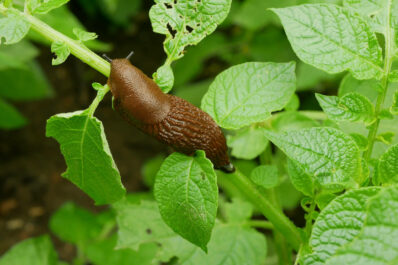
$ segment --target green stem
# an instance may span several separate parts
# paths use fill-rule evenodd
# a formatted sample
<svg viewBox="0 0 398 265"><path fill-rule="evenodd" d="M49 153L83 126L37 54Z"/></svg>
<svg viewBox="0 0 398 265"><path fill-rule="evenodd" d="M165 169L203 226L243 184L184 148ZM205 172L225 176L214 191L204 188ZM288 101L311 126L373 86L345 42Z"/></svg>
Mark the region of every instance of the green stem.
<svg viewBox="0 0 398 265"><path fill-rule="evenodd" d="M307 238L310 238L310 234L311 236L313 221L312 223L313 218L312 216L316 206L315 200L312 200L311 203L309 210L306 216L306 223L305 230L307 234Z"/></svg>
<svg viewBox="0 0 398 265"><path fill-rule="evenodd" d="M299 230L292 222L265 197L261 194L254 184L245 176L237 170L234 174L220 174L220 177L224 178L224 181L230 182L240 190L247 199L253 203L270 222L274 225L275 229L279 231L286 239L289 244L297 251L302 242Z"/></svg>
<svg viewBox="0 0 398 265"><path fill-rule="evenodd" d="M87 64L107 77L109 76L110 72L110 64L105 60L93 52L78 41L74 40L59 32L55 30L51 27L45 23L33 16L23 12L13 9L15 11L19 12L31 25L31 29L32 29L44 37L52 42L64 42L69 48L71 53L79 59ZM5 13L10 9L1 4L0 5L0 12Z"/></svg>
<svg viewBox="0 0 398 265"><path fill-rule="evenodd" d="M367 162L371 157L375 140L379 126L380 122L380 118L379 116L382 109L385 98L387 93L389 81L388 83L388 77L390 73L394 54L395 47L394 40L394 30L390 26L391 15L388 11L387 27L385 37L385 43L384 66L384 73L383 77L381 81L381 90L378 95L375 110L376 121L372 124L369 130L368 137L369 148L363 153L363 157Z"/></svg>
<svg viewBox="0 0 398 265"><path fill-rule="evenodd" d="M257 220L250 220L245 222L245 225L250 226L255 228L270 229L270 230L274 229L274 227L272 223L267 221Z"/></svg>

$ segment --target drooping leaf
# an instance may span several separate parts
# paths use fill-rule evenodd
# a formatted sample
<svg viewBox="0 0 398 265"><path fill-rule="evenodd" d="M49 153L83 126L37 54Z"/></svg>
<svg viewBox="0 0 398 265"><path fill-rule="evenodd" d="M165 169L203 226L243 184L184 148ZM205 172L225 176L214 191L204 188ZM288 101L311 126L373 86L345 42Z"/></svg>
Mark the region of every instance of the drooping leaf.
<svg viewBox="0 0 398 265"><path fill-rule="evenodd" d="M235 133L235 135L227 135L227 143L230 148L233 148L231 153L234 157L244 159L249 159L247 160L253 159L262 153L268 145L268 141L263 132L265 130L262 128L247 127L240 130Z"/></svg>
<svg viewBox="0 0 398 265"><path fill-rule="evenodd" d="M360 234L349 244L338 250L336 254L327 261L325 265L338 265L342 264L363 265L384 265L397 264L398 258L398 241L396 240L398 236L398 213L397 209L398 203L398 186L393 186L380 191L376 196L370 199L367 206L366 219Z"/></svg>
<svg viewBox="0 0 398 265"><path fill-rule="evenodd" d="M51 45L51 52L55 53L56 54L56 58L53 58L52 61L52 65L57 65L61 64L67 59L70 54L70 51L69 46L65 45L67 44L63 42L53 42Z"/></svg>
<svg viewBox="0 0 398 265"><path fill-rule="evenodd" d="M53 9L54 9L66 4L70 0L29 0L27 6L29 10L32 14L43 14L47 13Z"/></svg>
<svg viewBox="0 0 398 265"><path fill-rule="evenodd" d="M303 129L295 131L290 131L280 134L269 131L265 132L266 137L279 147L287 156L297 163L308 174L314 177L315 182L325 187L334 189L335 188L339 189L348 185L351 185L353 180L359 178L361 172L360 161L360 157L358 148L353 140L342 132L336 129L323 127L317 128Z"/></svg>
<svg viewBox="0 0 398 265"><path fill-rule="evenodd" d="M375 119L375 113L373 104L364 96L358 93L350 93L346 94L340 98L335 96L327 96L316 93L316 97L320 105L329 118L335 121L345 121L358 122L362 121L368 124L372 123Z"/></svg>
<svg viewBox="0 0 398 265"><path fill-rule="evenodd" d="M337 252L339 248L350 242L360 233L366 217L366 204L369 199L377 194L380 189L376 187L370 187L350 191L338 197L328 204L326 208L322 210L315 223L311 234L310 243L313 249L314 253L305 258L304 264L323 264L327 259L331 257ZM319 263L311 263L315 260Z"/></svg>
<svg viewBox="0 0 398 265"><path fill-rule="evenodd" d="M205 111L210 114L221 127L228 129L238 129L256 122L261 122L267 119L273 111L281 110L289 101L295 89L295 76L294 71L295 65L292 61L291 63L246 63L232 67L218 75L203 98L201 107Z"/></svg>
<svg viewBox="0 0 398 265"><path fill-rule="evenodd" d="M207 251L206 245L210 239L211 233L215 223L218 201L218 189L216 181L216 175L214 171L212 163L205 156L204 151L197 151L196 155L192 157L178 153L174 153L167 158L163 163L156 177L154 189L155 197L159 205L160 212L163 219L175 232L204 250Z"/></svg>
<svg viewBox="0 0 398 265"><path fill-rule="evenodd" d="M263 165L256 167L251 173L250 178L254 183L264 188L269 189L274 187L277 186L279 180L279 176L278 169L275 165Z"/></svg>
<svg viewBox="0 0 398 265"><path fill-rule="evenodd" d="M381 67L382 61L381 49L375 35L364 21L347 10L336 5L326 4L307 4L302 5L273 10L280 18L292 47L300 59L306 63L333 74L348 70L358 79L381 78L383 71Z"/></svg>
<svg viewBox="0 0 398 265"><path fill-rule="evenodd" d="M2 99L0 97L0 129L16 129L26 125L27 121L23 115L16 109L11 105Z"/></svg>
<svg viewBox="0 0 398 265"><path fill-rule="evenodd" d="M0 259L0 265L20 265L24 264L35 265L52 265L57 264L57 254L52 244L49 236L45 235L39 237L27 239L15 245L3 255Z"/></svg>
<svg viewBox="0 0 398 265"><path fill-rule="evenodd" d="M76 36L79 41L83 42L96 39L99 36L94 32L88 32L80 28L73 28L73 32L75 36Z"/></svg>
<svg viewBox="0 0 398 265"><path fill-rule="evenodd" d="M98 204L103 204L115 202L125 195L125 190L121 182L120 175L111 155L102 124L99 120L89 115L87 111L79 111L71 113L64 113L53 116L47 121L46 136L55 138L61 144L61 151L66 161L67 167L67 171L62 175L76 185L85 192Z"/></svg>
<svg viewBox="0 0 398 265"><path fill-rule="evenodd" d="M4 44L11 44L19 42L28 32L30 27L30 23L19 13L21 12L11 9L9 9L6 16L4 17L0 15L0 44L2 44L2 40L5 39Z"/></svg>
<svg viewBox="0 0 398 265"><path fill-rule="evenodd" d="M383 183L398 183L398 145L394 145L389 148L381 157L379 161L378 170L378 176L379 180Z"/></svg>
<svg viewBox="0 0 398 265"><path fill-rule="evenodd" d="M313 197L315 188L314 185L314 181L312 177L304 172L304 170L295 162L294 162L290 159L288 159L287 166L287 171L289 175L291 181L295 188L301 192L305 195L311 197Z"/></svg>

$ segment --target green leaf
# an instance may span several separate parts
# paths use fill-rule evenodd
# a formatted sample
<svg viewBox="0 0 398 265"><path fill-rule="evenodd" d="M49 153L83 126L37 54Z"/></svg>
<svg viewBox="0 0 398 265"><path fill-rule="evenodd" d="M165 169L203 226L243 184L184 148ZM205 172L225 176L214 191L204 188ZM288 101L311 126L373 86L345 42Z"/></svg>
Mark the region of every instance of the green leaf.
<svg viewBox="0 0 398 265"><path fill-rule="evenodd" d="M346 94L340 98L335 96L327 96L316 93L316 97L321 107L331 120L337 121L365 122L365 124L371 124L375 119L375 112L373 104L364 96L358 93L350 93Z"/></svg>
<svg viewBox="0 0 398 265"><path fill-rule="evenodd" d="M51 231L58 237L62 240L66 242L72 243L78 245L79 247L88 246L94 239L100 235L102 228L102 224L97 218L94 214L84 209L79 207L73 203L69 202L59 208L51 217L49 224Z"/></svg>
<svg viewBox="0 0 398 265"><path fill-rule="evenodd" d="M398 89L397 89L394 94L394 97L393 102L390 108L390 110L391 114L396 115L398 115Z"/></svg>
<svg viewBox="0 0 398 265"><path fill-rule="evenodd" d="M285 110L288 111L295 111L299 109L300 105L300 101L298 96L296 95L298 94L293 94L291 98L287 104L286 103Z"/></svg>
<svg viewBox="0 0 398 265"><path fill-rule="evenodd" d="M268 141L263 132L265 130L262 128L247 127L238 131L233 135L227 135L227 141L228 147L233 148L231 153L234 157L248 160L253 159L262 153L268 145Z"/></svg>
<svg viewBox="0 0 398 265"><path fill-rule="evenodd" d="M367 150L368 146L368 139L364 136L362 134L354 133L349 134L356 143L360 151L364 151Z"/></svg>
<svg viewBox="0 0 398 265"><path fill-rule="evenodd" d="M39 237L27 239L15 245L3 255L0 259L0 265L20 265L24 264L35 265L52 265L57 263L57 255L52 244L49 236L45 235Z"/></svg>
<svg viewBox="0 0 398 265"><path fill-rule="evenodd" d="M99 36L94 32L88 32L80 28L73 28L73 32L75 36L76 36L79 41L83 42L96 39Z"/></svg>
<svg viewBox="0 0 398 265"><path fill-rule="evenodd" d="M53 9L54 9L66 4L70 0L29 0L27 5L29 10L32 14L43 14L47 13Z"/></svg>
<svg viewBox="0 0 398 265"><path fill-rule="evenodd" d="M217 211L218 199L218 189L216 181L216 175L214 171L212 163L205 156L204 151L197 151L196 155L192 157L178 153L174 153L167 158L163 163L156 177L154 189L155 197L159 205L159 210L164 221L179 235L198 246L207 252L207 244L210 239L211 233L214 226Z"/></svg>
<svg viewBox="0 0 398 265"><path fill-rule="evenodd" d="M30 23L21 15L19 11L9 9L6 16L0 18L0 44L2 44L2 40L5 39L4 44L11 44L19 42L28 32L30 27Z"/></svg>
<svg viewBox="0 0 398 265"><path fill-rule="evenodd" d="M371 198L367 206L367 214L365 222L361 232L353 241L337 251L336 255L326 262L327 265L338 265L342 264L363 265L384 265L397 264L398 258L398 213L397 209L398 201L398 186L393 186L380 191L377 195ZM357 220L357 215L354 220Z"/></svg>
<svg viewBox="0 0 398 265"><path fill-rule="evenodd" d="M274 187L278 185L279 177L278 168L274 165L263 165L256 167L251 173L250 178L254 183L266 189L269 189Z"/></svg>
<svg viewBox="0 0 398 265"><path fill-rule="evenodd" d="M164 93L168 93L172 88L174 83L174 76L173 71L170 65L164 65L160 67L159 67L155 73L153 75L153 79L158 85Z"/></svg>
<svg viewBox="0 0 398 265"><path fill-rule="evenodd" d="M250 30L255 31L263 27L272 22L273 22L274 18L273 14L266 9L271 8L270 1L257 0L245 0L233 18L234 22L239 25L245 28Z"/></svg>
<svg viewBox="0 0 398 265"><path fill-rule="evenodd" d="M329 74L326 72L312 66L308 64L302 63L304 62L299 62L297 66L297 90L300 91L311 90L316 89L319 87L319 83L320 84L333 81L339 77L339 75L333 75Z"/></svg>
<svg viewBox="0 0 398 265"><path fill-rule="evenodd" d="M378 176L379 180L383 183L398 183L398 144L393 146L392 146L381 156L378 167Z"/></svg>
<svg viewBox="0 0 398 265"><path fill-rule="evenodd" d="M53 95L53 92L40 67L37 63L33 62L26 62L24 68L18 69L11 69L11 68L0 71L0 78L1 82L0 91L0 97L11 100L18 101L36 100L49 97Z"/></svg>
<svg viewBox="0 0 398 265"><path fill-rule="evenodd" d="M228 223L242 223L247 220L252 216L253 212L253 205L250 203L241 199L238 197L233 197L231 203L227 203L225 204L223 209L225 213L225 217Z"/></svg>
<svg viewBox="0 0 398 265"><path fill-rule="evenodd" d="M398 82L398 70L394 70L390 72L388 77L388 81L391 82Z"/></svg>
<svg viewBox="0 0 398 265"><path fill-rule="evenodd" d="M376 136L375 140L378 141L382 142L387 145L393 144L392 143L395 136L395 133L393 132L383 132L385 133L381 133Z"/></svg>
<svg viewBox="0 0 398 265"><path fill-rule="evenodd" d="M328 204L326 208L322 210L315 223L311 234L310 243L313 249L314 253L305 258L304 264L314 264L309 261L316 259L319 262L315 264L322 264L337 252L339 248L352 241L356 236L360 234L363 225L365 221L366 213L366 204L369 199L377 194L380 189L376 187L369 187L350 191L338 197ZM340 264L352 264L344 262Z"/></svg>
<svg viewBox="0 0 398 265"><path fill-rule="evenodd" d="M346 187L352 185L352 180L359 178L361 174L360 157L359 151L353 139L342 132L333 128L320 127L287 132L280 134L269 131L265 131L265 136L281 149L289 158L298 163L303 170L308 174L314 177L315 183L320 184L326 188L333 188L341 189L341 186Z"/></svg>
<svg viewBox="0 0 398 265"><path fill-rule="evenodd" d="M213 32L216 28L226 17L230 8L231 0L181 0L177 1L171 0L155 0L155 3L150 10L149 14L154 32L166 35L166 39L164 43L164 48L169 60L172 61L182 57L184 48L189 45L195 45L205 37Z"/></svg>
<svg viewBox="0 0 398 265"><path fill-rule="evenodd" d="M289 63L246 63L234 66L226 70L217 76L202 100L202 109L211 115L220 126L227 129L238 129L256 122L261 122L270 117L271 112L281 110L289 101L295 89L295 75L294 73L295 65L294 61Z"/></svg>
<svg viewBox="0 0 398 265"><path fill-rule="evenodd" d="M295 111L284 111L286 112L281 112L274 115L272 120L271 121L272 128L279 132L295 130L305 128L317 127L321 125L316 121L308 117L307 116Z"/></svg>
<svg viewBox="0 0 398 265"><path fill-rule="evenodd" d="M337 195L336 194L328 193L320 193L315 197L315 201L320 210L323 210L331 201L337 197Z"/></svg>
<svg viewBox="0 0 398 265"><path fill-rule="evenodd" d="M311 197L315 196L314 195L314 181L312 177L304 172L304 171L298 164L294 162L290 159L288 159L287 166L287 171L291 181L294 187L305 195Z"/></svg>
<svg viewBox="0 0 398 265"><path fill-rule="evenodd" d="M23 40L13 45L0 45L0 71L9 68L26 68L26 63L34 59L38 54L38 49L34 45L27 41Z"/></svg>
<svg viewBox="0 0 398 265"><path fill-rule="evenodd" d="M27 121L23 115L16 109L11 105L2 99L0 97L0 128L3 129L16 129L26 125Z"/></svg>
<svg viewBox="0 0 398 265"><path fill-rule="evenodd" d="M355 0L344 0L343 3L345 7L362 16L372 28L372 30L386 35L387 25L395 29L398 24L398 15L396 14L398 6L397 2L394 0L393 1L387 0L380 0L376 1L370 0L363 0L359 1Z"/></svg>
<svg viewBox="0 0 398 265"><path fill-rule="evenodd" d="M303 5L272 10L280 17L290 43L297 55L302 61L332 74L348 70L358 79L382 78L383 70L381 67L382 63L382 53L375 35L364 21L350 12L338 6L329 4L307 4Z"/></svg>
<svg viewBox="0 0 398 265"><path fill-rule="evenodd" d="M125 195L125 190L121 182L120 175L118 170L112 158L103 128L102 123L94 117L90 117L87 111L78 111L71 113L64 113L53 116L47 121L46 136L55 138L61 144L61 151L66 161L68 167L63 176L76 185L85 192L98 204L105 204L115 202Z"/></svg>
<svg viewBox="0 0 398 265"><path fill-rule="evenodd" d="M70 54L70 50L68 44L67 46L65 42L61 42L57 41L51 44L51 52L55 53L57 58L53 58L52 61L52 65L57 65L61 64L67 59Z"/></svg>
<svg viewBox="0 0 398 265"><path fill-rule="evenodd" d="M354 78L352 74L347 74L342 80L340 84L338 92L338 96L341 97L349 93L356 92L368 98L371 102L375 103L380 85L378 81L373 79L369 80L359 80Z"/></svg>

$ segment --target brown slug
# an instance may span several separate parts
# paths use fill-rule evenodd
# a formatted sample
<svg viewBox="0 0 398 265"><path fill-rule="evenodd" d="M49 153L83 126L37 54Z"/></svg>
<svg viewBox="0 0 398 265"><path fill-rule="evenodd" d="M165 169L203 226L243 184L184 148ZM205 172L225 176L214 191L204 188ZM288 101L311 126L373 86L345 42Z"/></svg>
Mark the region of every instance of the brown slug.
<svg viewBox="0 0 398 265"><path fill-rule="evenodd" d="M111 59L104 57L111 62L111 72L108 80L108 84L113 95L113 105L115 110L127 121L145 133L156 138L161 142L167 144L177 151L191 156L197 150L201 150L205 151L207 158L211 160L216 169L220 169L227 173L234 172L234 166L230 163L227 151L226 140L220 128L210 116L202 110L183 99L172 95L163 93L156 83L139 69L132 65L129 60L130 55L125 59Z"/></svg>

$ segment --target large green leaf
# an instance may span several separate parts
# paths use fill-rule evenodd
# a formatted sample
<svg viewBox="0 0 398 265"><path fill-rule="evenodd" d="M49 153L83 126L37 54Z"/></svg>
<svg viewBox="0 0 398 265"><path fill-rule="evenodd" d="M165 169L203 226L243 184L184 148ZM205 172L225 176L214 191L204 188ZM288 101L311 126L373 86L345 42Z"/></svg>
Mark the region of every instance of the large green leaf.
<svg viewBox="0 0 398 265"><path fill-rule="evenodd" d="M0 128L3 129L14 129L19 128L25 125L27 121L26 120L24 116L16 109L11 105L2 99L0 97Z"/></svg>
<svg viewBox="0 0 398 265"><path fill-rule="evenodd" d="M121 182L120 175L111 155L104 131L102 123L95 118L90 116L87 111L76 111L78 112L58 114L52 117L47 121L46 136L55 138L61 144L61 151L64 156L68 168L63 176L75 184L85 192L98 204L105 204L115 202L125 195L125 190Z"/></svg>
<svg viewBox="0 0 398 265"><path fill-rule="evenodd" d="M256 122L261 122L270 117L271 112L281 110L289 101L295 89L295 62L288 63L246 63L234 66L226 70L217 76L202 100L202 109L209 113L221 127L229 129L238 129Z"/></svg>
<svg viewBox="0 0 398 265"><path fill-rule="evenodd" d="M355 122L359 121L368 124L372 123L375 119L375 112L374 107L370 100L364 96L358 93L348 93L340 98L335 96L327 96L319 94L316 94L316 97L321 107L331 120L338 121L348 121Z"/></svg>
<svg viewBox="0 0 398 265"><path fill-rule="evenodd" d="M11 9L7 11L7 16L0 15L0 44L2 44L2 40L5 39L4 44L11 44L19 42L28 32L30 27L30 23L21 15L19 11L13 10Z"/></svg>
<svg viewBox="0 0 398 265"><path fill-rule="evenodd" d="M382 61L382 53L375 35L364 21L350 12L338 6L329 4L308 4L303 5L278 9L274 9L280 18L292 47L300 59L305 62L330 73L337 73L348 70L358 79L380 78L384 72L381 67Z"/></svg>
<svg viewBox="0 0 398 265"><path fill-rule="evenodd" d="M0 258L0 265L23 265L27 264L32 265L52 265L57 264L57 255L52 244L49 236L46 235L35 238L31 238L23 241L15 245L7 252Z"/></svg>
<svg viewBox="0 0 398 265"><path fill-rule="evenodd" d="M337 251L336 255L326 262L327 265L338 265L342 264L359 265L387 265L398 264L398 210L398 186L393 186L381 191L378 195L371 198L367 206L366 220L360 234L349 244Z"/></svg>
<svg viewBox="0 0 398 265"><path fill-rule="evenodd" d="M366 204L371 197L377 194L380 189L376 187L369 187L348 192L332 201L320 214L316 220L312 232L310 240L310 245L312 246L314 253L306 257L304 264L322 264L336 253L341 247L350 242L360 233L366 217ZM348 262L347 264L352 264Z"/></svg>
<svg viewBox="0 0 398 265"><path fill-rule="evenodd" d="M298 163L301 168L308 174L314 177L315 182L329 188L333 188L337 184L336 188L343 187L352 184L353 180L360 178L361 174L361 162L358 148L352 138L346 135L339 130L325 127L303 129L295 131L289 131L281 134L269 131L265 132L266 137L279 147L289 157L294 161Z"/></svg>
<svg viewBox="0 0 398 265"><path fill-rule="evenodd" d="M218 201L218 189L216 181L216 175L214 171L212 163L205 156L204 151L197 151L196 156L188 156L178 153L174 153L167 158L163 163L156 177L154 189L155 197L159 205L159 209L163 219L175 232L203 249L207 251L206 245L210 239L211 233L215 223Z"/></svg>
<svg viewBox="0 0 398 265"><path fill-rule="evenodd" d="M383 183L398 183L398 144L391 147L381 156L378 167L378 174L379 180Z"/></svg>
<svg viewBox="0 0 398 265"><path fill-rule="evenodd" d="M70 0L29 0L28 3L27 7L32 14L44 14L67 3Z"/></svg>

